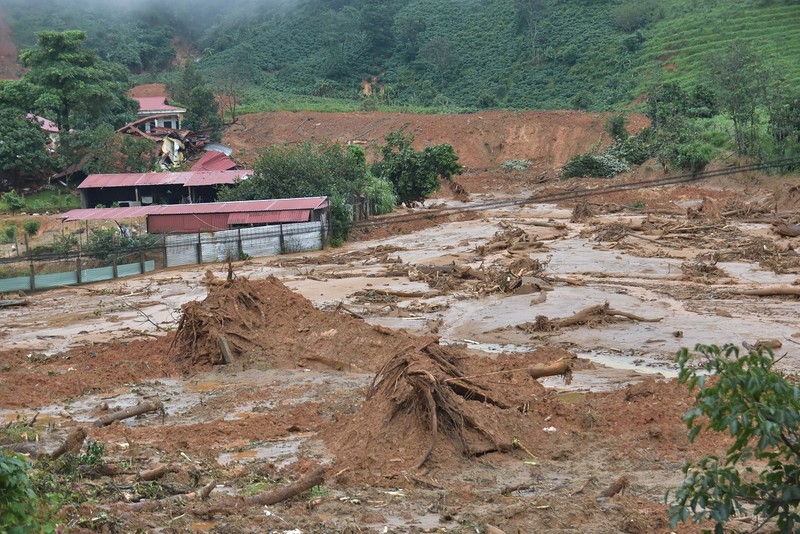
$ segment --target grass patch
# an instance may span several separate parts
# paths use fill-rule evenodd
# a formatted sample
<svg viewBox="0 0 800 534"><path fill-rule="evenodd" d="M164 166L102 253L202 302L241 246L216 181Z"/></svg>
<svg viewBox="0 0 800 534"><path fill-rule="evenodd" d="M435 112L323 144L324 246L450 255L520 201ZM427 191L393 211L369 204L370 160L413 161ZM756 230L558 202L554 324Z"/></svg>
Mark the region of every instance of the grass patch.
<svg viewBox="0 0 800 534"><path fill-rule="evenodd" d="M43 190L36 193L28 194L23 197L24 202L23 212L64 211L81 207L80 199L74 195L57 188L56 190ZM9 213L5 205L0 202L0 213Z"/></svg>

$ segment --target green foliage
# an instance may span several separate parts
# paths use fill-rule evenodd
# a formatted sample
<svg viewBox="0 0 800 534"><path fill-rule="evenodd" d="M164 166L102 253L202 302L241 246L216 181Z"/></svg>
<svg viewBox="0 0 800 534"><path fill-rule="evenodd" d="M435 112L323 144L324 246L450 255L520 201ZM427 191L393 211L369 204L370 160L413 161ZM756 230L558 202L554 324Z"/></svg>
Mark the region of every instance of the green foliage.
<svg viewBox="0 0 800 534"><path fill-rule="evenodd" d="M605 151L611 155L630 164L636 165L640 165L649 159L654 155L654 149L649 139L649 131L646 130L635 136L628 136L622 140L615 143Z"/></svg>
<svg viewBox="0 0 800 534"><path fill-rule="evenodd" d="M41 245L34 248L32 252L43 254L53 254L59 257L67 256L78 245L78 241L77 237L71 234L65 234L61 235L54 235L51 245Z"/></svg>
<svg viewBox="0 0 800 534"><path fill-rule="evenodd" d="M34 104L37 114L54 118L60 130L67 132L74 127L90 127L107 122L117 127L135 118L137 103L125 95L128 84L128 72L121 65L102 61L96 52L86 47L86 33L78 31L59 32L46 30L38 33L36 47L20 51L20 63L29 69L23 79L37 88L40 93Z"/></svg>
<svg viewBox="0 0 800 534"><path fill-rule="evenodd" d="M0 110L0 172L12 187L19 186L18 179L28 177L41 177L53 169L55 163L46 149L48 138L35 120L27 120L25 111L18 108L9 108Z"/></svg>
<svg viewBox="0 0 800 534"><path fill-rule="evenodd" d="M407 203L423 201L440 187L439 178L450 180L452 176L464 172L451 145L443 144L425 147L422 152L413 149L413 136L401 130L386 135L386 144L380 147L381 159L373 165L372 170L375 175L392 182L398 202Z"/></svg>
<svg viewBox="0 0 800 534"><path fill-rule="evenodd" d="M3 226L1 236L3 243L11 243L15 242L18 231L18 227L16 223L12 222L6 222Z"/></svg>
<svg viewBox="0 0 800 534"><path fill-rule="evenodd" d="M600 177L605 178L612 177L620 173L630 170L626 162L620 159L611 153L605 151L603 154L597 155L589 153L579 155L574 157L567 162L562 169L561 178L579 177Z"/></svg>
<svg viewBox="0 0 800 534"><path fill-rule="evenodd" d="M28 237L34 237L39 231L41 227L41 223L36 220L28 220L23 224L23 228L25 233Z"/></svg>
<svg viewBox="0 0 800 534"><path fill-rule="evenodd" d="M656 21L664 17L664 8L662 3L657 0L649 0L647 1L640 1L623 4L614 8L613 13L615 26L622 32L632 32Z"/></svg>
<svg viewBox="0 0 800 534"><path fill-rule="evenodd" d="M611 135L615 142L621 142L630 136L627 130L627 117L623 114L617 114L609 117L608 118L604 127L605 131Z"/></svg>
<svg viewBox="0 0 800 534"><path fill-rule="evenodd" d="M101 227L92 229L87 239L85 251L89 256L100 260L107 263L113 262L116 258L134 252L145 250L153 246L156 238L148 233L142 236L127 236L120 232L118 228L110 227Z"/></svg>
<svg viewBox="0 0 800 534"><path fill-rule="evenodd" d="M691 442L704 430L725 433L735 439L722 458L708 456L695 463L687 463L683 470L687 476L672 498L673 505L670 511L670 523L673 529L680 521L714 521L716 533L724 532L724 524L735 516L748 514L747 506L752 506L752 513L774 520L779 532L795 532L800 525L798 510L800 503L800 447L798 431L800 424L800 385L788 382L775 368L771 351L753 350L741 355L736 346L728 345L722 347L698 345L695 349L704 359L701 369L696 369L690 360L692 356L686 348L678 352L677 361L680 367L679 380L696 394L696 406L684 415Z"/></svg>
<svg viewBox="0 0 800 534"><path fill-rule="evenodd" d="M385 187L370 176L364 153L359 147L347 147L340 144L329 144L315 145L306 143L296 146L273 146L266 149L253 166L255 175L230 187L220 188L217 198L222 201L289 198L316 196L329 196L331 212L331 239L344 240L352 225L352 210L350 203L369 191L380 204L385 204Z"/></svg>
<svg viewBox="0 0 800 534"><path fill-rule="evenodd" d="M7 210L13 213L17 213L23 209L25 205L25 201L23 197L22 197L13 190L12 190L5 193L0 197L5 205Z"/></svg>
<svg viewBox="0 0 800 534"><path fill-rule="evenodd" d="M11 534L20 534L41 531L44 526L40 522L40 512L38 499L33 489L29 474L31 467L21 456L10 454L0 451L0 532Z"/></svg>
<svg viewBox="0 0 800 534"><path fill-rule="evenodd" d="M531 167L532 163L528 160L507 160L502 163L500 167L506 171L525 171Z"/></svg>

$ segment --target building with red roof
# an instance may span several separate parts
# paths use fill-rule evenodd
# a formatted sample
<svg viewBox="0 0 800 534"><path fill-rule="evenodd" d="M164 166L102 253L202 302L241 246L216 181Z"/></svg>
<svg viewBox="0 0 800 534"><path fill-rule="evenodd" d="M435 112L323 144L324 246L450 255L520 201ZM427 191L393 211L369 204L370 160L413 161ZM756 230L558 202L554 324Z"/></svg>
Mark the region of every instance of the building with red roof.
<svg viewBox="0 0 800 534"><path fill-rule="evenodd" d="M186 112L186 109L168 104L167 96L145 96L143 97L133 97L139 104L139 108L138 115L140 119L149 117L153 117L153 121L145 122L143 126L144 131L148 133L154 128L161 128L180 129L183 116Z"/></svg>
<svg viewBox="0 0 800 534"><path fill-rule="evenodd" d="M95 174L89 175L79 186L83 208L90 208L98 206L146 206L152 204L180 204L212 202L216 199L217 187L224 185L231 185L252 176L253 170L239 170L137 173Z"/></svg>

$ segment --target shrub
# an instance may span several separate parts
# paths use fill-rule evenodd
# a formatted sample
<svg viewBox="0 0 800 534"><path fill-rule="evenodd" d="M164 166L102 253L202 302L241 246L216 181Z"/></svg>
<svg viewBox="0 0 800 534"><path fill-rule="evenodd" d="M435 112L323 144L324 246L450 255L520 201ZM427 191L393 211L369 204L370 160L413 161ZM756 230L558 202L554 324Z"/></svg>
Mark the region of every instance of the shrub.
<svg viewBox="0 0 800 534"><path fill-rule="evenodd" d="M4 243L13 243L16 239L18 228L16 224L11 222L6 222L2 229L2 239Z"/></svg>
<svg viewBox="0 0 800 534"><path fill-rule="evenodd" d="M562 169L562 178L579 177L612 177L619 173L629 171L629 166L624 161L609 153L598 155L587 153L572 158Z"/></svg>
<svg viewBox="0 0 800 534"><path fill-rule="evenodd" d="M615 141L622 141L629 137L629 134L626 128L627 118L624 114L618 114L608 117L604 128L606 132L610 134Z"/></svg>
<svg viewBox="0 0 800 534"><path fill-rule="evenodd" d="M528 160L507 160L501 164L501 169L511 172L512 171L524 171L528 169L533 164Z"/></svg>
<svg viewBox="0 0 800 534"><path fill-rule="evenodd" d="M639 136L630 136L622 141L616 143L605 151L619 159L635 165L640 165L652 157L654 153L653 147Z"/></svg>
<svg viewBox="0 0 800 534"><path fill-rule="evenodd" d="M24 208L25 204L24 198L19 195L13 190L7 192L2 195L2 201L5 205L8 211L15 213L20 211Z"/></svg>
<svg viewBox="0 0 800 534"><path fill-rule="evenodd" d="M28 473L31 468L29 464L21 457L0 452L0 532L21 533L41 531L41 526L37 518L40 516L39 503L31 483Z"/></svg>
<svg viewBox="0 0 800 534"><path fill-rule="evenodd" d="M153 245L155 239L152 235L147 235L139 237L132 237L124 235L116 228L111 227L109 228L94 228L87 239L86 250L89 256L105 262L112 262L118 257L125 254L149 248Z"/></svg>
<svg viewBox="0 0 800 534"><path fill-rule="evenodd" d="M668 151L668 161L673 165L681 169L692 172L698 172L703 170L716 154L716 149L707 143L697 142L689 142L676 144L671 146Z"/></svg>
<svg viewBox="0 0 800 534"><path fill-rule="evenodd" d="M800 504L800 451L797 440L800 423L800 385L788 381L775 369L772 351L752 350L741 356L737 347L728 345L722 347L698 345L695 349L705 359L700 369L690 363L690 352L686 348L678 352L679 380L696 394L696 405L682 417L690 430L689 437L691 442L704 430L729 434L734 440L722 459L710 456L684 466L685 480L675 493L669 513L671 528L692 518L696 522L710 520L716 523L714 532L724 533L724 524L736 515L751 513L764 523L773 518L778 532L797 532L800 522L797 511ZM752 510L745 509L745 505L753 506Z"/></svg>
<svg viewBox="0 0 800 534"><path fill-rule="evenodd" d="M41 226L41 222L34 220L28 220L22 225L26 235L30 237L34 237L39 231Z"/></svg>

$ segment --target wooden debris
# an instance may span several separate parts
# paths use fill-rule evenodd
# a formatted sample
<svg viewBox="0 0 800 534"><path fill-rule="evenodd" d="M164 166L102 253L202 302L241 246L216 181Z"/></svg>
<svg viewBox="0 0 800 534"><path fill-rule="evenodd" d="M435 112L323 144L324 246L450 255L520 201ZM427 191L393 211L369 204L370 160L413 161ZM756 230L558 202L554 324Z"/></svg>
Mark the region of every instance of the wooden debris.
<svg viewBox="0 0 800 534"><path fill-rule="evenodd" d="M561 358L553 362L546 364L535 364L528 367L527 370L528 374L534 379L551 376L563 376L565 383L570 385L572 377L572 367L577 360L577 356L570 356L572 357Z"/></svg>
<svg viewBox="0 0 800 534"><path fill-rule="evenodd" d="M146 401L128 409L116 411L100 418L94 422L95 427L100 427L109 425L116 421L122 420L155 411L163 411L164 407L160 401L156 400L154 401Z"/></svg>
<svg viewBox="0 0 800 534"><path fill-rule="evenodd" d="M623 476L618 479L602 492L600 494L598 498L608 498L613 496L617 494L624 494L624 491L628 488L630 483L628 477Z"/></svg>
<svg viewBox="0 0 800 534"><path fill-rule="evenodd" d="M5 307L25 306L29 305L29 299L2 299L0 302L0 308Z"/></svg>
<svg viewBox="0 0 800 534"><path fill-rule="evenodd" d="M758 296L800 296L800 286L775 286L771 287L767 287L755 289L732 289L727 292L733 295Z"/></svg>
<svg viewBox="0 0 800 534"><path fill-rule="evenodd" d="M650 319L642 317L626 312L610 308L608 302L601 305L590 306L569 317L558 319L550 319L542 315L537 316L534 323L522 323L516 327L527 332L551 332L565 327L577 325L588 325L593 326L601 323L613 321L615 317L620 317L634 321L645 322L659 322L661 318Z"/></svg>
<svg viewBox="0 0 800 534"><path fill-rule="evenodd" d="M152 481L157 480L165 475L169 473L176 473L181 470L176 466L170 465L162 465L155 468L142 472L138 475L138 479L144 481Z"/></svg>
<svg viewBox="0 0 800 534"><path fill-rule="evenodd" d="M222 359L223 364L231 364L233 361L233 355L231 350L227 339L224 335L220 334L218 337L218 343Z"/></svg>
<svg viewBox="0 0 800 534"><path fill-rule="evenodd" d="M282 502L308 490L315 486L323 485L324 479L324 467L319 466L301 479L295 482L279 488L269 491L260 493L249 497L236 497L228 499L221 504L208 513L227 512L240 508L252 506L267 506L276 504Z"/></svg>
<svg viewBox="0 0 800 534"><path fill-rule="evenodd" d="M77 454L80 450L87 435L86 430L82 427L77 427L69 433L65 442L56 449L50 455L52 459L58 458L66 453Z"/></svg>
<svg viewBox="0 0 800 534"><path fill-rule="evenodd" d="M800 225L796 224L790 224L783 222L775 223L773 227L773 231L778 234L785 237L796 237L800 236Z"/></svg>
<svg viewBox="0 0 800 534"><path fill-rule="evenodd" d="M173 495L162 499L154 500L145 500L134 503L129 503L127 506L128 509L136 511L150 511L159 509L170 504L198 500L207 500L210 494L216 486L216 481L212 481L198 491L193 492L186 494Z"/></svg>

